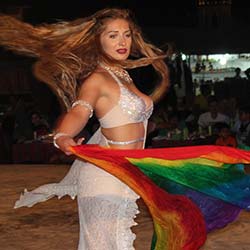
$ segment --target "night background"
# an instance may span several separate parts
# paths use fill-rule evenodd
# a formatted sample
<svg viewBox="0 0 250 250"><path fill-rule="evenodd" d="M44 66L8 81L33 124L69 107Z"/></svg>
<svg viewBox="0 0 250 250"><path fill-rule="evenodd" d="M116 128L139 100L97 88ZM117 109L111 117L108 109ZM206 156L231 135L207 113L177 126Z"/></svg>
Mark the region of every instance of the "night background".
<svg viewBox="0 0 250 250"><path fill-rule="evenodd" d="M250 17L249 12L250 8L243 0L206 0L166 1L137 1L133 0L121 1L96 0L86 1L53 1L9 0L0 2L0 12L10 15L29 23L36 25L65 20L71 20L84 17L92 14L98 10L109 7L120 7L130 9L143 32L146 39L165 49L169 42L174 48L175 55L179 56L169 62L171 73L170 89L163 101L166 106L175 106L179 100L184 97L188 110L191 106L186 97L188 88L192 89L194 95L202 83L211 83L217 97L221 98L235 96L241 102L249 102L249 84L244 81L241 86L239 82L236 89L223 80L232 76L236 67L242 67L242 75L245 79L244 70L250 66ZM34 59L17 55L0 47L0 124L4 118L8 109L18 103L18 112L24 114L25 119L21 116L19 124L28 124L31 112L36 109L46 118L53 128L62 111L57 98L46 84L37 80L33 75L32 66ZM138 88L145 92L150 93L155 86L158 79L151 67L147 67L130 71L131 76L133 77ZM206 63L206 69L198 72L195 67L197 63ZM11 130L16 126L13 122L6 126ZM208 68L213 63L213 70ZM27 139L34 135L26 135ZM19 141L14 138L14 142Z"/></svg>
<svg viewBox="0 0 250 250"><path fill-rule="evenodd" d="M244 52L250 48L249 31L249 25L250 18L249 12L250 8L246 2L242 0L196 0L174 1L139 1L141 0L113 1L104 0L100 1L95 0L89 1L47 1L49 0L37 1L26 0L22 1L10 0L8 1L1 1L0 8L3 12L13 14L20 14L25 21L37 24L44 22L53 22L57 20L69 20L89 15L102 8L109 7L120 7L129 8L134 14L139 25L142 27L145 34L150 40L160 45L170 41L175 43L179 49L188 53L213 53L221 51L228 52L227 50L238 52Z"/></svg>
<svg viewBox="0 0 250 250"><path fill-rule="evenodd" d="M131 9L147 40L164 49L169 43L174 47L173 55L165 60L170 72L169 88L160 102L154 104L154 111L148 122L145 148L152 148L163 154L177 157L176 161L167 169L170 182L160 181L160 186L169 189L169 203L158 196L160 203L152 195L152 210L163 214L170 224L168 242L176 235L186 237L192 220L199 221L201 214L195 209L196 218L192 218L184 201L195 201L203 213L208 212L212 218L205 216L208 234L204 246L194 249L212 250L243 250L250 249L249 177L250 171L249 156L236 148L250 149L250 12L249 1L243 0L107 0L21 0L0 0L0 13L7 14L34 25L71 20L88 16L103 8L112 7L121 7ZM36 59L15 54L0 47L0 246L4 250L72 250L78 248L79 236L79 223L78 208L85 202L93 204L95 199L78 190L86 187L87 192L95 185L100 186L101 174L92 179L92 171L86 175L86 183L82 183L84 176L79 163L70 170L70 177L63 178L68 172L76 156L67 156L53 145L54 129L64 112L57 97L46 84L35 78L31 67ZM151 249L150 245L154 224L142 199L137 199L138 213L135 217L136 227L132 226L132 220L127 221L135 211L134 200L129 191L125 196L129 198L126 205L131 209L118 213L122 223L118 223L115 218L117 213L106 213L106 203L123 211L122 199L115 195L116 202L111 204L111 199L101 192L98 198L101 202L98 221L102 220L101 229L106 226L109 231L113 229L108 222L109 219L117 225L117 232L110 232L109 244L115 234L117 241L121 238L119 232L125 237L126 248L139 250ZM137 87L148 94L158 83L159 77L151 66L128 70ZM192 146L211 145L213 152L208 160L195 158L178 160L178 154L173 148L178 146L185 159L191 150L198 152L200 147L192 149ZM44 186L36 190L37 197L29 203L32 207L13 208L22 193L48 183L53 183L51 187ZM84 137L86 143L99 126L95 114L76 137ZM194 233L202 227L196 226L185 247L191 249L195 240L202 244L202 235ZM87 218L86 222L91 224L89 233L95 233L97 224L95 219ZM131 225L136 236L133 248L129 243L135 236L126 233ZM155 194L148 181L144 189L150 188L150 195L163 194L158 188ZM224 159L237 163L244 156L244 164L223 164ZM172 196L176 181L179 197ZM220 121L212 119L212 112L220 115ZM96 205L88 205L85 209L92 209L98 212ZM185 240L174 238L174 242L182 244ZM113 244L112 249L122 248L121 244ZM33 205L42 198L50 200ZM164 204L170 204L169 209L163 210ZM62 186L53 185L63 179ZM220 149L212 145L228 146ZM237 153L238 157L234 158L230 152ZM151 162L162 163L151 157ZM220 153L230 153L230 158ZM186 183L187 191L180 183ZM54 191L61 196L53 197ZM134 139L130 137L126 133L125 139ZM135 183L131 178L127 183ZM199 173L196 167L202 167ZM82 201L79 207L76 201ZM158 212L157 203L161 206ZM219 161L212 159L214 155ZM221 201L217 202L217 198L221 197ZM92 248L86 243L87 249ZM100 192L96 189L94 195ZM186 194L186 199L180 198ZM218 195L213 196L217 190ZM229 221L230 225L224 227ZM98 236L96 240L100 244Z"/></svg>
<svg viewBox="0 0 250 250"><path fill-rule="evenodd" d="M145 38L161 48L166 48L169 43L174 47L173 55L166 59L170 74L169 88L159 103L154 103L154 110L148 121L147 134L145 148L155 149L164 156L178 159L173 161L151 158L150 165L156 163L157 171L163 163L169 176L166 181L146 170L160 186L167 190L169 197L165 200L158 196L163 193L158 189L154 190L149 181L135 171L135 175L128 175L127 181L136 187L136 180L133 176L138 175L144 190L150 189L147 195L141 195L160 219L154 225L149 210L141 198L137 200L138 210L133 204L135 200L127 188L122 199L114 194L115 203L111 203L113 191L109 194L106 190L115 186L105 178L103 193L97 190L89 195L85 193L93 187L100 187L101 176L92 170L91 166L86 166L87 171L91 170L89 175L81 171L79 162L70 170L70 174L65 177L77 157L66 155L53 145L54 129L66 111L60 104L59 100L46 83L35 78L32 66L36 59L15 54L0 47L0 178L1 182L0 199L0 248L4 250L72 250L78 247L92 249L87 242L79 242L79 209L86 202L86 207L80 214L92 210L100 218L87 218L82 224L91 225L86 237L97 232L98 223L110 234L104 239L109 244L115 236L118 243L112 245L111 249L124 248L118 242L123 236L126 249L146 250L151 249L150 243L155 225L158 231L162 223L170 223L163 238L171 249L175 248L171 243L171 239L177 243L187 243L183 248L210 250L243 250L250 249L249 177L250 173L250 156L237 149L241 148L250 149L250 13L249 0L113 0L59 0L0 0L0 13L7 14L34 25L71 20L88 16L103 8L114 7L128 8L132 11L138 24L142 29ZM147 94L158 85L159 77L151 65L128 71L138 89ZM84 137L86 143L100 125L94 115L76 137ZM36 189L35 196L28 204L33 207L14 208L21 194ZM206 231L196 223L206 211L211 214L205 217L208 235L201 236L200 232ZM201 145L205 145L202 158L185 159L189 154L200 155ZM103 235L97 233L96 240L97 248L107 250L106 244L99 246ZM134 132L129 137L128 133L110 139L133 139ZM135 238L133 234L127 234L131 225L136 237L133 248L129 241ZM202 243L204 237L206 241L203 247L193 246L194 241ZM138 158L137 162L138 166L148 162ZM116 232L112 232L111 222L117 227ZM133 212L135 221L137 226L132 226L132 218ZM120 209L119 213L113 213L113 207ZM109 213L105 210L106 204L111 208ZM189 211L192 201L197 204L197 209L192 205ZM52 186L39 186L52 182ZM123 198L127 198L126 204L122 205ZM43 199L48 201L33 205ZM173 196L174 192L182 195L177 197ZM127 161L119 159L117 164ZM237 165L228 163L240 161ZM116 160L115 152L112 158ZM53 185L58 182L63 185ZM93 199L97 193L98 199Z"/></svg>

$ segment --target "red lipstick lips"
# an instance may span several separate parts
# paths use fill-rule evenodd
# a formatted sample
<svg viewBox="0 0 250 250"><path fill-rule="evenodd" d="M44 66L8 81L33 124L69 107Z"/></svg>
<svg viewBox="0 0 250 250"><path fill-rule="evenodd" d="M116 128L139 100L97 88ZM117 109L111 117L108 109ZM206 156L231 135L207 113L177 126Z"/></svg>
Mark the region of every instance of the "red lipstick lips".
<svg viewBox="0 0 250 250"><path fill-rule="evenodd" d="M116 51L120 54L125 54L127 51L127 49L119 49Z"/></svg>

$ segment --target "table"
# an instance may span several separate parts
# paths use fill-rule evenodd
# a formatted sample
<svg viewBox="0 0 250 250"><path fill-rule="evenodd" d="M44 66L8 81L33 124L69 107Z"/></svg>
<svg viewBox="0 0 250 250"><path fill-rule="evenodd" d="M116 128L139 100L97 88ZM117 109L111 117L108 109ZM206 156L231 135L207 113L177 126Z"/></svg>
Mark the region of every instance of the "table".
<svg viewBox="0 0 250 250"><path fill-rule="evenodd" d="M152 141L152 148L178 147L188 146L203 145L211 145L215 144L216 138L215 136L208 136L210 137L200 138L191 139L183 140L173 140L162 137L163 138L157 137L153 138Z"/></svg>
<svg viewBox="0 0 250 250"><path fill-rule="evenodd" d="M73 161L73 158L69 156L66 156L63 152L58 149L54 147L53 143L49 142L33 141L32 142L24 143L13 144L12 149L12 162L15 163L35 163L39 164L58 163L69 163Z"/></svg>

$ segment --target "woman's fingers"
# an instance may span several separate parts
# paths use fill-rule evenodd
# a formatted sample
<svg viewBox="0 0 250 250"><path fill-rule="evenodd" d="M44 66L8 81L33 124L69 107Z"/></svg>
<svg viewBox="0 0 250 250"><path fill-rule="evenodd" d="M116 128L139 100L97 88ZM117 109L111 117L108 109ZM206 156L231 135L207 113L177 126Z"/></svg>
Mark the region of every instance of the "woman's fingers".
<svg viewBox="0 0 250 250"><path fill-rule="evenodd" d="M85 139L83 136L81 139L80 137L77 141L77 145L81 145L82 143Z"/></svg>
<svg viewBox="0 0 250 250"><path fill-rule="evenodd" d="M81 145L82 143L85 139L84 137L78 139L76 143L72 138L68 137L63 137L65 138L58 138L58 145L59 145L61 150L67 155L71 155L72 153L70 149L73 146Z"/></svg>

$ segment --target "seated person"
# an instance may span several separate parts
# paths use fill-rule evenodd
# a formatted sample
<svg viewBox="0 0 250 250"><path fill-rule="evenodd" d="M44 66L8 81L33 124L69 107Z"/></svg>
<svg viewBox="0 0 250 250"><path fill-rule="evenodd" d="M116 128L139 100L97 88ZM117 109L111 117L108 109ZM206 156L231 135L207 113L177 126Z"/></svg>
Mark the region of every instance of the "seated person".
<svg viewBox="0 0 250 250"><path fill-rule="evenodd" d="M200 94L196 95L194 99L194 105L196 105L198 106L200 110L204 112L208 110L208 99L210 98L212 91L212 89L211 84L202 84L200 87Z"/></svg>
<svg viewBox="0 0 250 250"><path fill-rule="evenodd" d="M50 129L48 124L46 120L42 118L41 114L38 112L35 111L31 113L31 121L34 134L34 139L39 138L50 133Z"/></svg>
<svg viewBox="0 0 250 250"><path fill-rule="evenodd" d="M196 131L198 131L198 120L201 113L201 111L199 105L193 104L191 112L185 117L185 123L188 129L188 130L191 134L195 132Z"/></svg>
<svg viewBox="0 0 250 250"><path fill-rule="evenodd" d="M181 119L180 113L176 111L177 112L172 112L168 114L168 121L165 125L165 127L160 128L158 131L158 135L163 136L167 136L168 138L175 139L182 139L182 133L185 126L185 122Z"/></svg>
<svg viewBox="0 0 250 250"><path fill-rule="evenodd" d="M215 144L217 145L224 146L237 147L237 141L235 137L232 133L228 124L224 123L219 123L221 124L216 124L216 126L218 129L218 138L216 140Z"/></svg>
<svg viewBox="0 0 250 250"><path fill-rule="evenodd" d="M241 79L242 78L241 75L241 68L237 67L236 69L235 67L235 74L234 78L237 79Z"/></svg>
<svg viewBox="0 0 250 250"><path fill-rule="evenodd" d="M230 120L228 116L223 114L218 111L218 103L215 97L213 96L211 96L208 100L209 109L207 112L201 113L201 114L198 119L198 124L201 128L205 129L209 127L210 126L214 127L214 124L222 122L225 123L229 124L230 122Z"/></svg>
<svg viewBox="0 0 250 250"><path fill-rule="evenodd" d="M237 142L240 145L250 146L250 107L248 106L244 106L239 109L239 120L237 121L236 122L232 130L233 130L234 133L235 131Z"/></svg>

